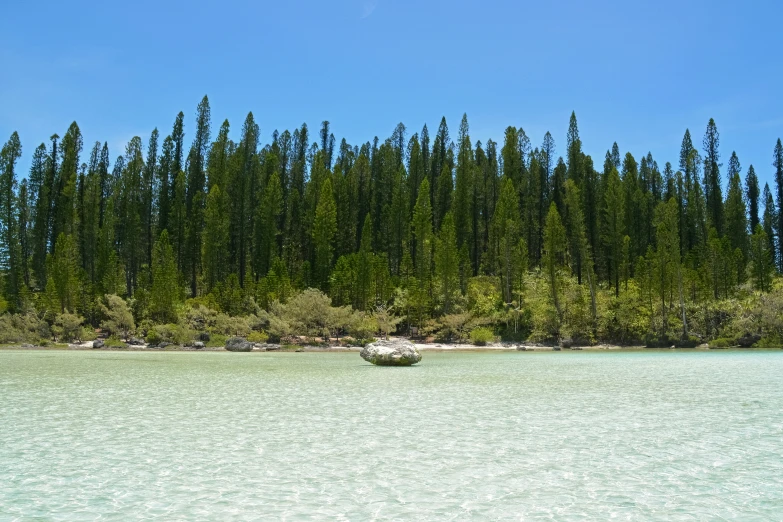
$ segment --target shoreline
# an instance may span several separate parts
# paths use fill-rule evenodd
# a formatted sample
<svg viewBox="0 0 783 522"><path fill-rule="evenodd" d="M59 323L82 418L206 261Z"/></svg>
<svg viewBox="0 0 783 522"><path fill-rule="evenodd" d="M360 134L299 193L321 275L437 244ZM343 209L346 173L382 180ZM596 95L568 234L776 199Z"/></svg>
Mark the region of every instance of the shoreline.
<svg viewBox="0 0 783 522"><path fill-rule="evenodd" d="M436 343L412 343L421 352L532 352L536 353L547 352L608 352L675 351L691 352L696 351L766 351L783 349L776 347L763 347L745 348L737 346L725 348L710 347L703 345L691 348L657 347L646 347L642 345L633 345L625 346L609 344L603 344L565 348L541 345L518 343L493 343L482 346L468 344ZM144 345L106 346L93 349L91 341L82 343L58 344L43 346L24 344L8 344L0 345L0 351L85 351L108 352L151 352L155 353L168 352L222 352L231 353L222 346L198 348L175 345L171 345L161 348ZM256 346L250 353L335 353L360 352L362 348L357 346L333 346L297 345L295 349L291 347L270 348L268 343L262 347Z"/></svg>

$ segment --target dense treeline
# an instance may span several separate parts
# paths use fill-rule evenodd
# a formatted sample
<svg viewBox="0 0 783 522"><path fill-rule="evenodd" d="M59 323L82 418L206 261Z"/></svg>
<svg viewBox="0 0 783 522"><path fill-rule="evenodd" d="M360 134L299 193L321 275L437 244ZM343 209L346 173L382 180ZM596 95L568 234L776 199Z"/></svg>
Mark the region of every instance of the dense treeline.
<svg viewBox="0 0 783 522"><path fill-rule="evenodd" d="M112 162L107 144L97 142L86 152L79 127L74 121L62 137L55 134L33 152L30 172L24 180L15 168L23 150L16 132L3 147L0 159L0 267L7 329L14 317L26 317L38 332L83 322L95 327L125 308L146 335L154 324L177 324L196 307L232 317L265 317L308 287L322 290L336 307L350 307L366 318L391 313L400 332L414 328L443 337L461 337L480 327L507 338L547 340L569 337L586 341L646 342L716 338L731 329L757 332L778 340L778 326L762 319L763 310L778 303L776 272L783 269L780 235L783 230L783 146L778 138L773 157L775 188L761 187L753 165L744 170L734 152L723 169L717 125L710 119L700 149L686 129L677 163L660 164L649 154L637 158L614 143L600 163L583 152L576 117L572 114L562 156L549 132L536 147L522 128L507 127L502 143L473 141L465 115L453 140L444 118L432 138L426 125L416 134L399 124L388 139L353 145L335 139L326 120L314 137L307 126L275 133L266 145L252 113L243 121L238 142L231 139L228 120L213 130L208 99L203 97L191 130L179 112L168 136L153 130L146 144L135 136ZM259 328L275 330L269 321L259 320Z"/></svg>

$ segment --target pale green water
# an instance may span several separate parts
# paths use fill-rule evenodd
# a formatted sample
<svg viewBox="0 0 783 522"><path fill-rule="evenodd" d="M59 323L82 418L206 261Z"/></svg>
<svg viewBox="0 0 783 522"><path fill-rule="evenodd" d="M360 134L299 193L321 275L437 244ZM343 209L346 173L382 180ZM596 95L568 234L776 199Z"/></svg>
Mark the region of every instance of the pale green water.
<svg viewBox="0 0 783 522"><path fill-rule="evenodd" d="M363 362L356 353L168 353L0 352L0 520L126 520L130 519L289 520L333 519L480 520L556 519L783 520L783 351L770 352L550 353L425 353L421 365L411 368L379 368Z"/></svg>

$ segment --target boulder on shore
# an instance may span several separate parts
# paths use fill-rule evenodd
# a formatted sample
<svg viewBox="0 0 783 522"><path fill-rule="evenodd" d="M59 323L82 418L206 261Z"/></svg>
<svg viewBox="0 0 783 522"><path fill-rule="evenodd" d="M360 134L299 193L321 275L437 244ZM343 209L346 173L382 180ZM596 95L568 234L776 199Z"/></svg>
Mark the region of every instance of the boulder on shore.
<svg viewBox="0 0 783 522"><path fill-rule="evenodd" d="M198 349L202 349L206 346L205 345L204 343L200 341L197 341L193 343L193 348Z"/></svg>
<svg viewBox="0 0 783 522"><path fill-rule="evenodd" d="M739 346L744 348L748 348L752 346L761 339L761 336L757 334L746 333L742 336L736 339L736 341Z"/></svg>
<svg viewBox="0 0 783 522"><path fill-rule="evenodd" d="M239 337L233 337L226 340L225 349L229 351L238 352L250 352L253 348L253 344L243 338Z"/></svg>
<svg viewBox="0 0 783 522"><path fill-rule="evenodd" d="M92 343L92 348L95 349L99 349L104 347L104 341L100 339L96 340L95 339Z"/></svg>
<svg viewBox="0 0 783 522"><path fill-rule="evenodd" d="M404 340L393 340L389 341L381 340L367 345L361 350L360 355L363 359L375 365L388 366L409 366L420 362L422 357L411 342Z"/></svg>

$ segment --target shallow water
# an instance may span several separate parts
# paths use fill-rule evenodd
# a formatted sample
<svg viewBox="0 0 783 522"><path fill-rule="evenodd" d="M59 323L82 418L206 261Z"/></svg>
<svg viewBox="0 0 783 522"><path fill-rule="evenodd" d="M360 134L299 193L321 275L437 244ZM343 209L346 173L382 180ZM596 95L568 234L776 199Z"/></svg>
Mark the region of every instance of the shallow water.
<svg viewBox="0 0 783 522"><path fill-rule="evenodd" d="M42 351L38 352L0 352L0 520L50 520L207 519L218 520L405 519L409 520L628 519L689 520L720 519L765 520L783 518L783 352L481 353L425 353L421 365L407 369L369 366L355 353L134 353Z"/></svg>

